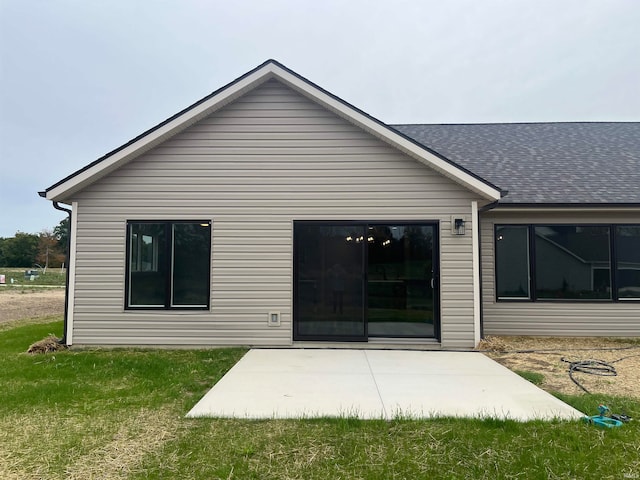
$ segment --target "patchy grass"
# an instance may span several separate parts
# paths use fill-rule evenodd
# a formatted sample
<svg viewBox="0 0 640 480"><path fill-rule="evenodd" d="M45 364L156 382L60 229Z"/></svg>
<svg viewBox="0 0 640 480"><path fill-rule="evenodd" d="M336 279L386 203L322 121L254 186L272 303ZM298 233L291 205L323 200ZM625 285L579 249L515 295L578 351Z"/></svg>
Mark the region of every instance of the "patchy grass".
<svg viewBox="0 0 640 480"><path fill-rule="evenodd" d="M217 479L304 479L505 478L587 478L610 479L633 478L640 470L640 426L637 420L617 429L602 430L581 422L521 422L494 419L472 420L442 418L423 421L406 419L365 421L352 418L287 420L184 419L184 414L245 352L240 349L201 350L103 349L59 352L41 355L26 355L27 346L50 333L61 334L62 324L59 320L40 324L15 322L0 335L0 479L64 479L97 478L133 479L166 478ZM615 412L640 417L640 404L632 398L584 395L559 397L582 411L597 413L597 404L606 403Z"/></svg>
<svg viewBox="0 0 640 480"><path fill-rule="evenodd" d="M12 320L4 322L0 322L0 332L30 325L36 325L49 324L56 325L60 324L60 328L56 328L60 335L62 334L62 323L59 323L60 315L49 315L49 316L26 318L18 320ZM10 343L19 335L18 331L14 331L12 335L6 338L11 338ZM32 332L25 332L29 340L33 341ZM0 336L0 346L6 339ZM48 331L48 334L53 335L55 334Z"/></svg>
<svg viewBox="0 0 640 480"><path fill-rule="evenodd" d="M637 425L606 431L578 422L520 422L493 419L481 420L442 419L423 421L412 420L362 421L345 418L290 421L277 420L259 421L194 419L178 438L171 440L160 454L151 455L146 459L144 473L135 474L132 478L243 478L270 479L293 478L318 479L336 478L351 479L467 478L482 479L509 478L537 479L558 478L622 478L622 473L635 473L640 466L638 441L640 433Z"/></svg>
<svg viewBox="0 0 640 480"><path fill-rule="evenodd" d="M544 381L545 378L544 375L539 373L525 370L514 370L515 373L532 383L536 385L541 385Z"/></svg>
<svg viewBox="0 0 640 480"><path fill-rule="evenodd" d="M5 275L6 286L1 288L9 291L18 289L19 290L42 287L43 286L65 288L66 275L61 268L48 268L46 274L39 269L33 268L33 270L38 270L39 276L33 280L25 277L25 271L32 269L24 268L0 268L0 274ZM15 280L12 285L11 279Z"/></svg>
<svg viewBox="0 0 640 480"><path fill-rule="evenodd" d="M11 328L0 332L0 375L2 387L0 391L0 478L127 478L134 473L145 456L158 449L181 431L185 412L245 353L242 349L198 350L149 350L141 349L68 351L28 356L27 349L32 342L49 334L61 335L62 323L57 316L57 321L43 324L12 322Z"/></svg>
<svg viewBox="0 0 640 480"><path fill-rule="evenodd" d="M524 370L544 375L543 383L538 386L550 392L559 392L571 395L581 394L582 390L568 376L569 364L565 360L572 362L594 359L610 363L617 370L617 376L604 376L575 372L573 377L590 392L607 394L640 399L640 383L637 378L640 367L640 338L570 337L489 337L482 342L482 346L488 356L515 372Z"/></svg>

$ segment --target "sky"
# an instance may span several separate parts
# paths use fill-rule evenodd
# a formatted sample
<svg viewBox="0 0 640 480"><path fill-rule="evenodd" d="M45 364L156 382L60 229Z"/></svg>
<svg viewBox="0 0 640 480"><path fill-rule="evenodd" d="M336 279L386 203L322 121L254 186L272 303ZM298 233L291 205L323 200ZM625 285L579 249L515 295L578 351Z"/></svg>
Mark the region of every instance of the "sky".
<svg viewBox="0 0 640 480"><path fill-rule="evenodd" d="M66 216L36 194L272 57L327 90L386 123L462 123L608 121L640 121L640 0L396 0L390 1L333 0L0 0L0 237L12 237L17 231L34 233L52 229Z"/></svg>

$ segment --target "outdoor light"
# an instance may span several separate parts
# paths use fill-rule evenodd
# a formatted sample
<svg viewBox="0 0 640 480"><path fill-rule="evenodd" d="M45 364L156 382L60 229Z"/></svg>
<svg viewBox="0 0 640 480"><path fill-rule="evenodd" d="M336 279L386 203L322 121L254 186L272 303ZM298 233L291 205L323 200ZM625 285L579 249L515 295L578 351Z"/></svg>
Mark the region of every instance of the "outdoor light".
<svg viewBox="0 0 640 480"><path fill-rule="evenodd" d="M453 228L455 236L456 235L465 235L465 220L462 218L455 218L453 224Z"/></svg>

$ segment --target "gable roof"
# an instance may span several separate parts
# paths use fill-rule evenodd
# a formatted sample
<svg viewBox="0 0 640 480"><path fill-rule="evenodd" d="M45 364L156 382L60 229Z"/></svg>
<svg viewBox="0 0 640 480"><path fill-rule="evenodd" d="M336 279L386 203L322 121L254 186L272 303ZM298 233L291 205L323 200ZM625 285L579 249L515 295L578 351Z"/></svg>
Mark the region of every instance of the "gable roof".
<svg viewBox="0 0 640 480"><path fill-rule="evenodd" d="M393 129L378 120L323 89L274 60L269 60L254 69L116 149L49 187L42 193L48 200L63 201L82 189L205 117L209 115L265 82L274 78L303 95L335 113L468 189L489 200L498 200L503 192L496 186L462 166L458 165L439 153Z"/></svg>
<svg viewBox="0 0 640 480"><path fill-rule="evenodd" d="M434 149L453 161L507 190L509 194L499 201L504 206L551 204L566 206L594 206L603 205L640 206L640 122L604 123L531 123L507 124L393 125L393 128Z"/></svg>

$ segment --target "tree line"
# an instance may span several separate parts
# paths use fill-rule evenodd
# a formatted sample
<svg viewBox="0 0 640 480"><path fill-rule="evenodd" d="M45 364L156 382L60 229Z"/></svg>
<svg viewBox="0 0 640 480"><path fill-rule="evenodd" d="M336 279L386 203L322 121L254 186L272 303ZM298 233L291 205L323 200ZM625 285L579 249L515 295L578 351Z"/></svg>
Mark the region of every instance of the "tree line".
<svg viewBox="0 0 640 480"><path fill-rule="evenodd" d="M18 231L15 236L6 238L0 237L0 267L22 267L31 268L37 266L51 268L60 267L66 263L69 233L69 219L65 218L52 230L44 230L37 234L26 233Z"/></svg>

